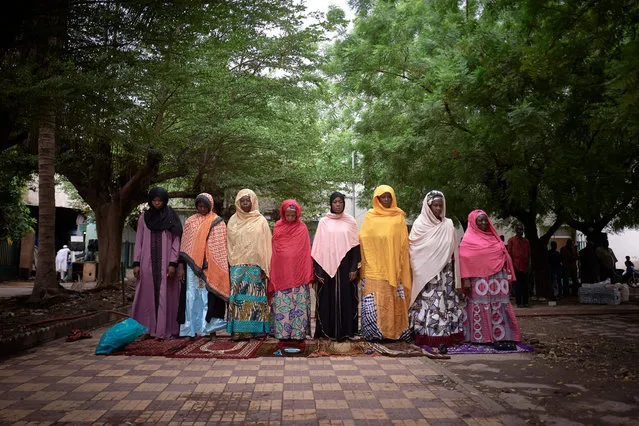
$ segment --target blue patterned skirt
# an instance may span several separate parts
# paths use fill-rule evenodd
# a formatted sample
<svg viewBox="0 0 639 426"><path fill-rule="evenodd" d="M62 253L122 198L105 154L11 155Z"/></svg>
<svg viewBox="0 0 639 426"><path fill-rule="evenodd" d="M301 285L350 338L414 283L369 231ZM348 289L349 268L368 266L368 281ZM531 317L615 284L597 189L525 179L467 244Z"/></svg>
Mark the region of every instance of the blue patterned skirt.
<svg viewBox="0 0 639 426"><path fill-rule="evenodd" d="M262 271L260 267L255 265L239 265L230 267L230 277L231 291L228 306L228 316L227 331L235 338L248 338L257 335L269 334L270 330L270 323L267 296L267 283L262 277Z"/></svg>

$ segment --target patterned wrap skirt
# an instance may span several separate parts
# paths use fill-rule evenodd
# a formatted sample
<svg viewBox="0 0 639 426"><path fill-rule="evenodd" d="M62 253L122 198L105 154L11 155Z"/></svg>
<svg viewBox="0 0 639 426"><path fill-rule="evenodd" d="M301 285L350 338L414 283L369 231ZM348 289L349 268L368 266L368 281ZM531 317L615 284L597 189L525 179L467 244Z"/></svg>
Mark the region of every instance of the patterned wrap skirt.
<svg viewBox="0 0 639 426"><path fill-rule="evenodd" d="M518 343L521 339L520 332L513 308L509 299L509 283L506 272L502 270L492 276L479 278L470 278L470 289L466 289L467 297L465 316L463 323L465 340L472 343L487 343L503 341L514 341Z"/></svg>
<svg viewBox="0 0 639 426"><path fill-rule="evenodd" d="M304 340L310 333L311 303L310 286L308 283L298 287L274 292L271 301L272 312L271 313L273 334L276 339L289 339Z"/></svg>
<svg viewBox="0 0 639 426"><path fill-rule="evenodd" d="M450 345L461 343L464 339L463 321L464 317L458 293L455 288L453 263L449 262L444 266L443 270L426 284L409 311L409 322L416 345L437 346L441 344Z"/></svg>
<svg viewBox="0 0 639 426"><path fill-rule="evenodd" d="M397 287L391 286L388 281L367 279L363 278L361 282L362 292L361 321L361 334L366 340L399 339L405 335L408 329L408 303L402 284L398 283Z"/></svg>
<svg viewBox="0 0 639 426"><path fill-rule="evenodd" d="M227 332L235 338L249 338L258 335L268 334L270 330L270 319L267 298L267 283L262 277L262 269L255 265L239 265L230 267L230 275L231 291L228 305Z"/></svg>

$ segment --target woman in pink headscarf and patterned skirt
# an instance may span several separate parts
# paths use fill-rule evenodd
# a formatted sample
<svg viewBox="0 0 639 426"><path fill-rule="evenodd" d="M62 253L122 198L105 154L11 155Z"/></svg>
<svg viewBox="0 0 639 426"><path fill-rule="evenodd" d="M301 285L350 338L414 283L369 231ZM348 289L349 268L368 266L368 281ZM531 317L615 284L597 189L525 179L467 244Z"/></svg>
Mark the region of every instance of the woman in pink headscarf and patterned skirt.
<svg viewBox="0 0 639 426"><path fill-rule="evenodd" d="M268 285L268 293L271 299L271 307L272 333L278 340L304 340L310 333L311 301L310 292L310 284L314 278L310 239L307 227L300 219L302 208L294 199L284 200L280 208L280 218L275 225L272 240L271 276Z"/></svg>
<svg viewBox="0 0 639 426"><path fill-rule="evenodd" d="M468 216L468 226L460 246L460 270L467 296L466 317L464 321L464 333L466 341L473 343L520 342L520 331L516 320L514 311L509 299L509 283L515 275L511 259L505 247L493 225L485 212L481 210L475 210Z"/></svg>

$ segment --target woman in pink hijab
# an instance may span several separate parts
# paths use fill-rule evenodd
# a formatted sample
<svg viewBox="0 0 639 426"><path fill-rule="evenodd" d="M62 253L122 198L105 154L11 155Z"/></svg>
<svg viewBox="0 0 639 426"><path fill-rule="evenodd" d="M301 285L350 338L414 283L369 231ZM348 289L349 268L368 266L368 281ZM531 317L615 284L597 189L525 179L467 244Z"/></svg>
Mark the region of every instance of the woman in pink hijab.
<svg viewBox="0 0 639 426"><path fill-rule="evenodd" d="M515 277L511 259L505 247L493 225L485 212L481 210L474 210L468 216L468 226L460 246L460 263L461 275L467 295L466 317L464 321L464 340L474 343L520 342L520 333L513 309L509 299L509 283Z"/></svg>

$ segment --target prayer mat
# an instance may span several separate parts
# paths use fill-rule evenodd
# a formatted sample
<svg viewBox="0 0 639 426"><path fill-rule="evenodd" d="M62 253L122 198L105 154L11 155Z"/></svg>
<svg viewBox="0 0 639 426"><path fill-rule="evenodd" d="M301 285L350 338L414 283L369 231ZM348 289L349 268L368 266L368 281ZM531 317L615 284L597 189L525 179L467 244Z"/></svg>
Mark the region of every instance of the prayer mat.
<svg viewBox="0 0 639 426"><path fill-rule="evenodd" d="M292 357L307 357L313 351L314 345L314 341L299 341L290 340L286 341L265 341L256 353L255 357L283 357L287 358Z"/></svg>
<svg viewBox="0 0 639 426"><path fill-rule="evenodd" d="M312 352L308 357L339 356L371 356L375 355L375 351L371 348L367 342L363 341L351 341L349 340L340 342L326 339L317 339L314 343L314 347Z"/></svg>
<svg viewBox="0 0 639 426"><path fill-rule="evenodd" d="M186 338L161 340L150 338L143 339L139 339L129 344L121 351L111 354L114 355L139 356L167 356L179 350L189 343L191 341Z"/></svg>
<svg viewBox="0 0 639 426"><path fill-rule="evenodd" d="M185 346L179 350L165 356L172 358L209 358L232 359L241 359L254 358L257 351L264 342L258 339L235 341L228 339L216 339L212 340L208 337L201 337L190 342Z"/></svg>
<svg viewBox="0 0 639 426"><path fill-rule="evenodd" d="M400 341L392 341L394 342L374 343L368 343L368 345L380 355L392 357L416 357L427 356L420 347L408 342Z"/></svg>
<svg viewBox="0 0 639 426"><path fill-rule="evenodd" d="M447 347L447 355L468 354L489 354L512 353L521 353L532 352L534 351L534 347L521 343L516 343L516 350L499 350L495 348L490 344L479 344L463 343L458 345ZM431 354L439 354L438 347L420 346L426 351Z"/></svg>

